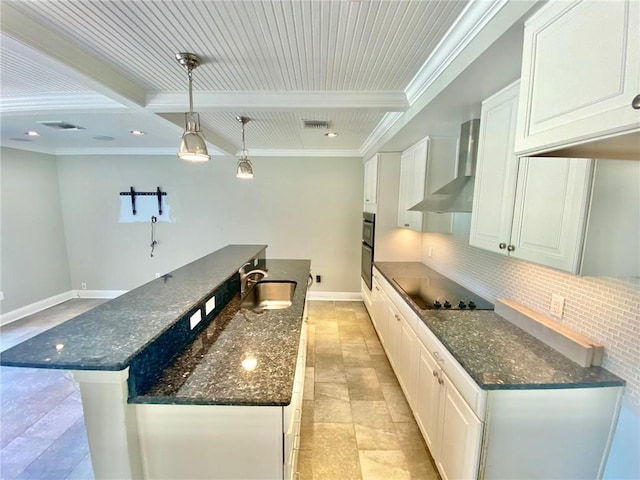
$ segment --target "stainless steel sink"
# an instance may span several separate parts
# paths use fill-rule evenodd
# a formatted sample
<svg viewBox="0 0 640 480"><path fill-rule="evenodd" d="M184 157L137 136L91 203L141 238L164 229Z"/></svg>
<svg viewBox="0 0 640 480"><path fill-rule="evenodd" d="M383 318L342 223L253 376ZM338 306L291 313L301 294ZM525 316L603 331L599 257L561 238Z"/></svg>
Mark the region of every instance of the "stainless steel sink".
<svg viewBox="0 0 640 480"><path fill-rule="evenodd" d="M241 308L259 309L263 310L282 309L287 308L291 306L297 282L282 280L283 281L274 280L272 281L261 281L256 283L247 294L241 303Z"/></svg>

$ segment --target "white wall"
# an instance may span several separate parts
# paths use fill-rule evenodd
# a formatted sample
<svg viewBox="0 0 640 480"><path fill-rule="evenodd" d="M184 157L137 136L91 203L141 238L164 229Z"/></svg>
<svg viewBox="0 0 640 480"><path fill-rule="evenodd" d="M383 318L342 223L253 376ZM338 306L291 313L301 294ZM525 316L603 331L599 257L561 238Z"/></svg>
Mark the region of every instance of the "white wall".
<svg viewBox="0 0 640 480"><path fill-rule="evenodd" d="M0 209L0 287L5 297L0 306L1 313L8 312L32 303L69 291L71 287L60 201L56 160L53 156L6 148L1 148L0 153L0 174L1 180Z"/></svg>
<svg viewBox="0 0 640 480"><path fill-rule="evenodd" d="M556 293L566 298L562 324L602 343L605 348L603 366L627 381L622 412L605 477L613 479L640 479L640 369L640 278L581 277L468 246L470 214L456 214L453 235L435 234L422 234L422 262L456 281L491 301L501 297L514 300L548 316L548 310L552 293ZM433 255L430 259L427 254L429 247L433 247Z"/></svg>
<svg viewBox="0 0 640 480"><path fill-rule="evenodd" d="M77 290L83 281L89 290L117 290L130 289L154 278L154 273L165 273L230 243L268 243L268 258L311 258L313 274L322 274L323 283L312 286L315 291L359 292L360 248L363 166L360 158L272 158L262 157L252 158L256 177L250 181L235 179L236 159L216 156L206 164L192 164L181 161L174 156L66 156L58 158L62 209L65 222L72 284ZM157 246L154 257L150 257L150 223L118 223L120 192L129 190L130 185L138 191L154 191L158 185L169 194L165 198L171 207L175 223L158 223L156 229Z"/></svg>

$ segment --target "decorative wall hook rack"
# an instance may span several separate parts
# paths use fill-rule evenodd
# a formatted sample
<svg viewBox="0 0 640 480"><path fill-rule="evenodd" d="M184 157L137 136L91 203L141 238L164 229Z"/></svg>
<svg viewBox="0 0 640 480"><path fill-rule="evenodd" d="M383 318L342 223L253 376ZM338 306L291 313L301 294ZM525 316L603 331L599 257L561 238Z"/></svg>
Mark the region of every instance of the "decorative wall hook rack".
<svg viewBox="0 0 640 480"><path fill-rule="evenodd" d="M137 213L136 208L136 196L157 196L158 206L158 212L161 217L163 212L162 207L162 196L166 196L168 192L162 192L160 187L157 187L157 190L154 192L136 192L132 185L129 192L120 192L120 196L131 196L132 211L134 216Z"/></svg>

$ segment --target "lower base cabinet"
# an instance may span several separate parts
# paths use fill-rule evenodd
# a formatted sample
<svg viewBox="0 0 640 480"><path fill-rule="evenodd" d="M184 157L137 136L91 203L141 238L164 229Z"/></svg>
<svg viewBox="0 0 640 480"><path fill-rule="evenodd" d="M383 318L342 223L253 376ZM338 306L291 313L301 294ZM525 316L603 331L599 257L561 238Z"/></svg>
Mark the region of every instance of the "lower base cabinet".
<svg viewBox="0 0 640 480"><path fill-rule="evenodd" d="M624 387L618 387L482 390L379 272L374 269L373 308L368 307L375 326L441 477L446 480L479 479L511 480L516 479L549 479L578 480L602 478L621 403Z"/></svg>

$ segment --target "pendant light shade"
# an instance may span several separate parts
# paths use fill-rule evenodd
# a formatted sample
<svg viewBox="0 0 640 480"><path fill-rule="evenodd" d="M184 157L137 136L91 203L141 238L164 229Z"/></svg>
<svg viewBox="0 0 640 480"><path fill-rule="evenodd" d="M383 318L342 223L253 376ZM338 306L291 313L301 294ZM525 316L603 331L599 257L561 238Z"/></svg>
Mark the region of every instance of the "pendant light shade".
<svg viewBox="0 0 640 480"><path fill-rule="evenodd" d="M198 56L194 54L185 52L180 52L175 55L177 61L187 69L189 84L189 112L185 114L185 131L182 136L178 157L184 160L194 162L206 162L210 159L203 134L201 132L199 114L193 112L192 77L192 71L200 65L200 60Z"/></svg>
<svg viewBox="0 0 640 480"><path fill-rule="evenodd" d="M251 121L249 117L240 116L236 119L242 124L242 157L238 161L236 177L242 179L252 179L254 175L252 165L250 161L247 156L247 151L245 145L245 124Z"/></svg>

